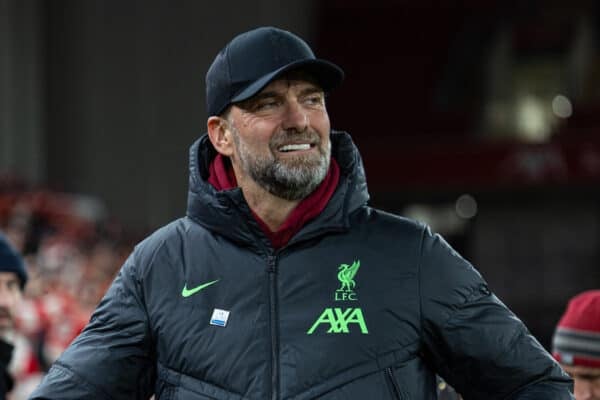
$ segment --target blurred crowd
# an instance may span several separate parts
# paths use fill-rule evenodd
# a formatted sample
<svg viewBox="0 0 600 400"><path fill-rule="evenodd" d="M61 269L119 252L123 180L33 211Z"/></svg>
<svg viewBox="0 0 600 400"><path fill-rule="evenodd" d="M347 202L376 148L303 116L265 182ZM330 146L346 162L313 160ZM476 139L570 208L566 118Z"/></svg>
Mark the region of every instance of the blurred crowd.
<svg viewBox="0 0 600 400"><path fill-rule="evenodd" d="M24 300L18 313L14 355L9 369L15 379L15 387L11 394L11 400L25 399L37 384L50 365L61 353L83 328L133 246L140 236L126 232L120 224L108 218L100 201L88 197L54 192L46 189L33 189L17 179L0 175L0 229L7 237L14 247L24 255L30 279L26 287Z"/></svg>

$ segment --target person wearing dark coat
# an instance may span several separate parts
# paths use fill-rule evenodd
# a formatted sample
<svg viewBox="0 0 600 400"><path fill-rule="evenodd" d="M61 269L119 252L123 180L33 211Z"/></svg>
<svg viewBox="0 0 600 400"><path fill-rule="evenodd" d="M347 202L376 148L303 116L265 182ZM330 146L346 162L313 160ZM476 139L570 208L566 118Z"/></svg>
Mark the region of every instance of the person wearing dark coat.
<svg viewBox="0 0 600 400"><path fill-rule="evenodd" d="M234 400L363 400L436 399L436 374L440 375L466 399L571 400L572 381L530 333L522 322L494 295L478 271L426 225L370 207L365 173L358 149L349 134L331 129L324 95L340 84L344 75L340 67L315 57L307 43L293 33L272 27L260 27L235 37L217 56L206 74L207 130L191 147L187 215L158 230L136 247L98 307L84 331L56 361L31 399L124 399L191 400L213 399ZM376 91L386 85L384 76L373 81L373 92L356 94L354 102L377 101ZM399 119L394 115L367 115L371 118Z"/></svg>

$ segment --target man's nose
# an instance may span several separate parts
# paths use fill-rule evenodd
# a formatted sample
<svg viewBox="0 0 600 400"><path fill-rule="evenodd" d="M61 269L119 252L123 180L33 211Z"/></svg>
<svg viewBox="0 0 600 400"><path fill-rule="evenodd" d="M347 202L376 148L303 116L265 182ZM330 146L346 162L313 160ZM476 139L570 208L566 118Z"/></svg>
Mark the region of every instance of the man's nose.
<svg viewBox="0 0 600 400"><path fill-rule="evenodd" d="M302 132L306 130L309 124L309 119L307 111L296 101L290 101L287 105L283 122L283 128L286 130L295 130L299 132Z"/></svg>
<svg viewBox="0 0 600 400"><path fill-rule="evenodd" d="M0 306L5 306L10 304L12 299L10 298L12 297L10 291L5 288L4 285L0 285Z"/></svg>
<svg viewBox="0 0 600 400"><path fill-rule="evenodd" d="M5 292L6 291L1 291L0 294L0 307L4 307L6 308L11 306L12 304L12 299L9 293Z"/></svg>

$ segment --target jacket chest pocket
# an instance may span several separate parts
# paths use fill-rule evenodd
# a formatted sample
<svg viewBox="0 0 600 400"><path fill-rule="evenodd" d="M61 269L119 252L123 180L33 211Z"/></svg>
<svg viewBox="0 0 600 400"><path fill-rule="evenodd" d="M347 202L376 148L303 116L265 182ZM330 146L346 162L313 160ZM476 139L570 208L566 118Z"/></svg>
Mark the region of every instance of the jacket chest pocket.
<svg viewBox="0 0 600 400"><path fill-rule="evenodd" d="M368 399L387 400L407 400L411 399L408 391L404 388L401 380L397 378L398 371L394 371L394 368L390 367L384 369L380 369L367 375L356 378L342 384L324 394L317 396L306 394L292 398L295 400L358 400ZM425 399L430 399L430 397L422 397Z"/></svg>
<svg viewBox="0 0 600 400"><path fill-rule="evenodd" d="M431 400L437 399L435 375L426 365L420 357L416 357L400 364L396 364L388 367L383 370L387 384L394 399L408 400L414 398Z"/></svg>

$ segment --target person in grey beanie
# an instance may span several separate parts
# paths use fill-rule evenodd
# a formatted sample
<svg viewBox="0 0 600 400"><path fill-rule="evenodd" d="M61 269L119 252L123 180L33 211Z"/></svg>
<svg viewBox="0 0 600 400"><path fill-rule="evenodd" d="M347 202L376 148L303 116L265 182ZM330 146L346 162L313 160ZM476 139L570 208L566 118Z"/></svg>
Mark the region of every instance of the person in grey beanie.
<svg viewBox="0 0 600 400"><path fill-rule="evenodd" d="M15 312L18 305L21 300L23 291L27 280L27 274L23 260L21 256L9 242L5 236L0 233L0 400L5 400L7 391L8 392L13 388L13 380L8 371L8 366L11 360L14 347L10 342L11 334L14 328Z"/></svg>

